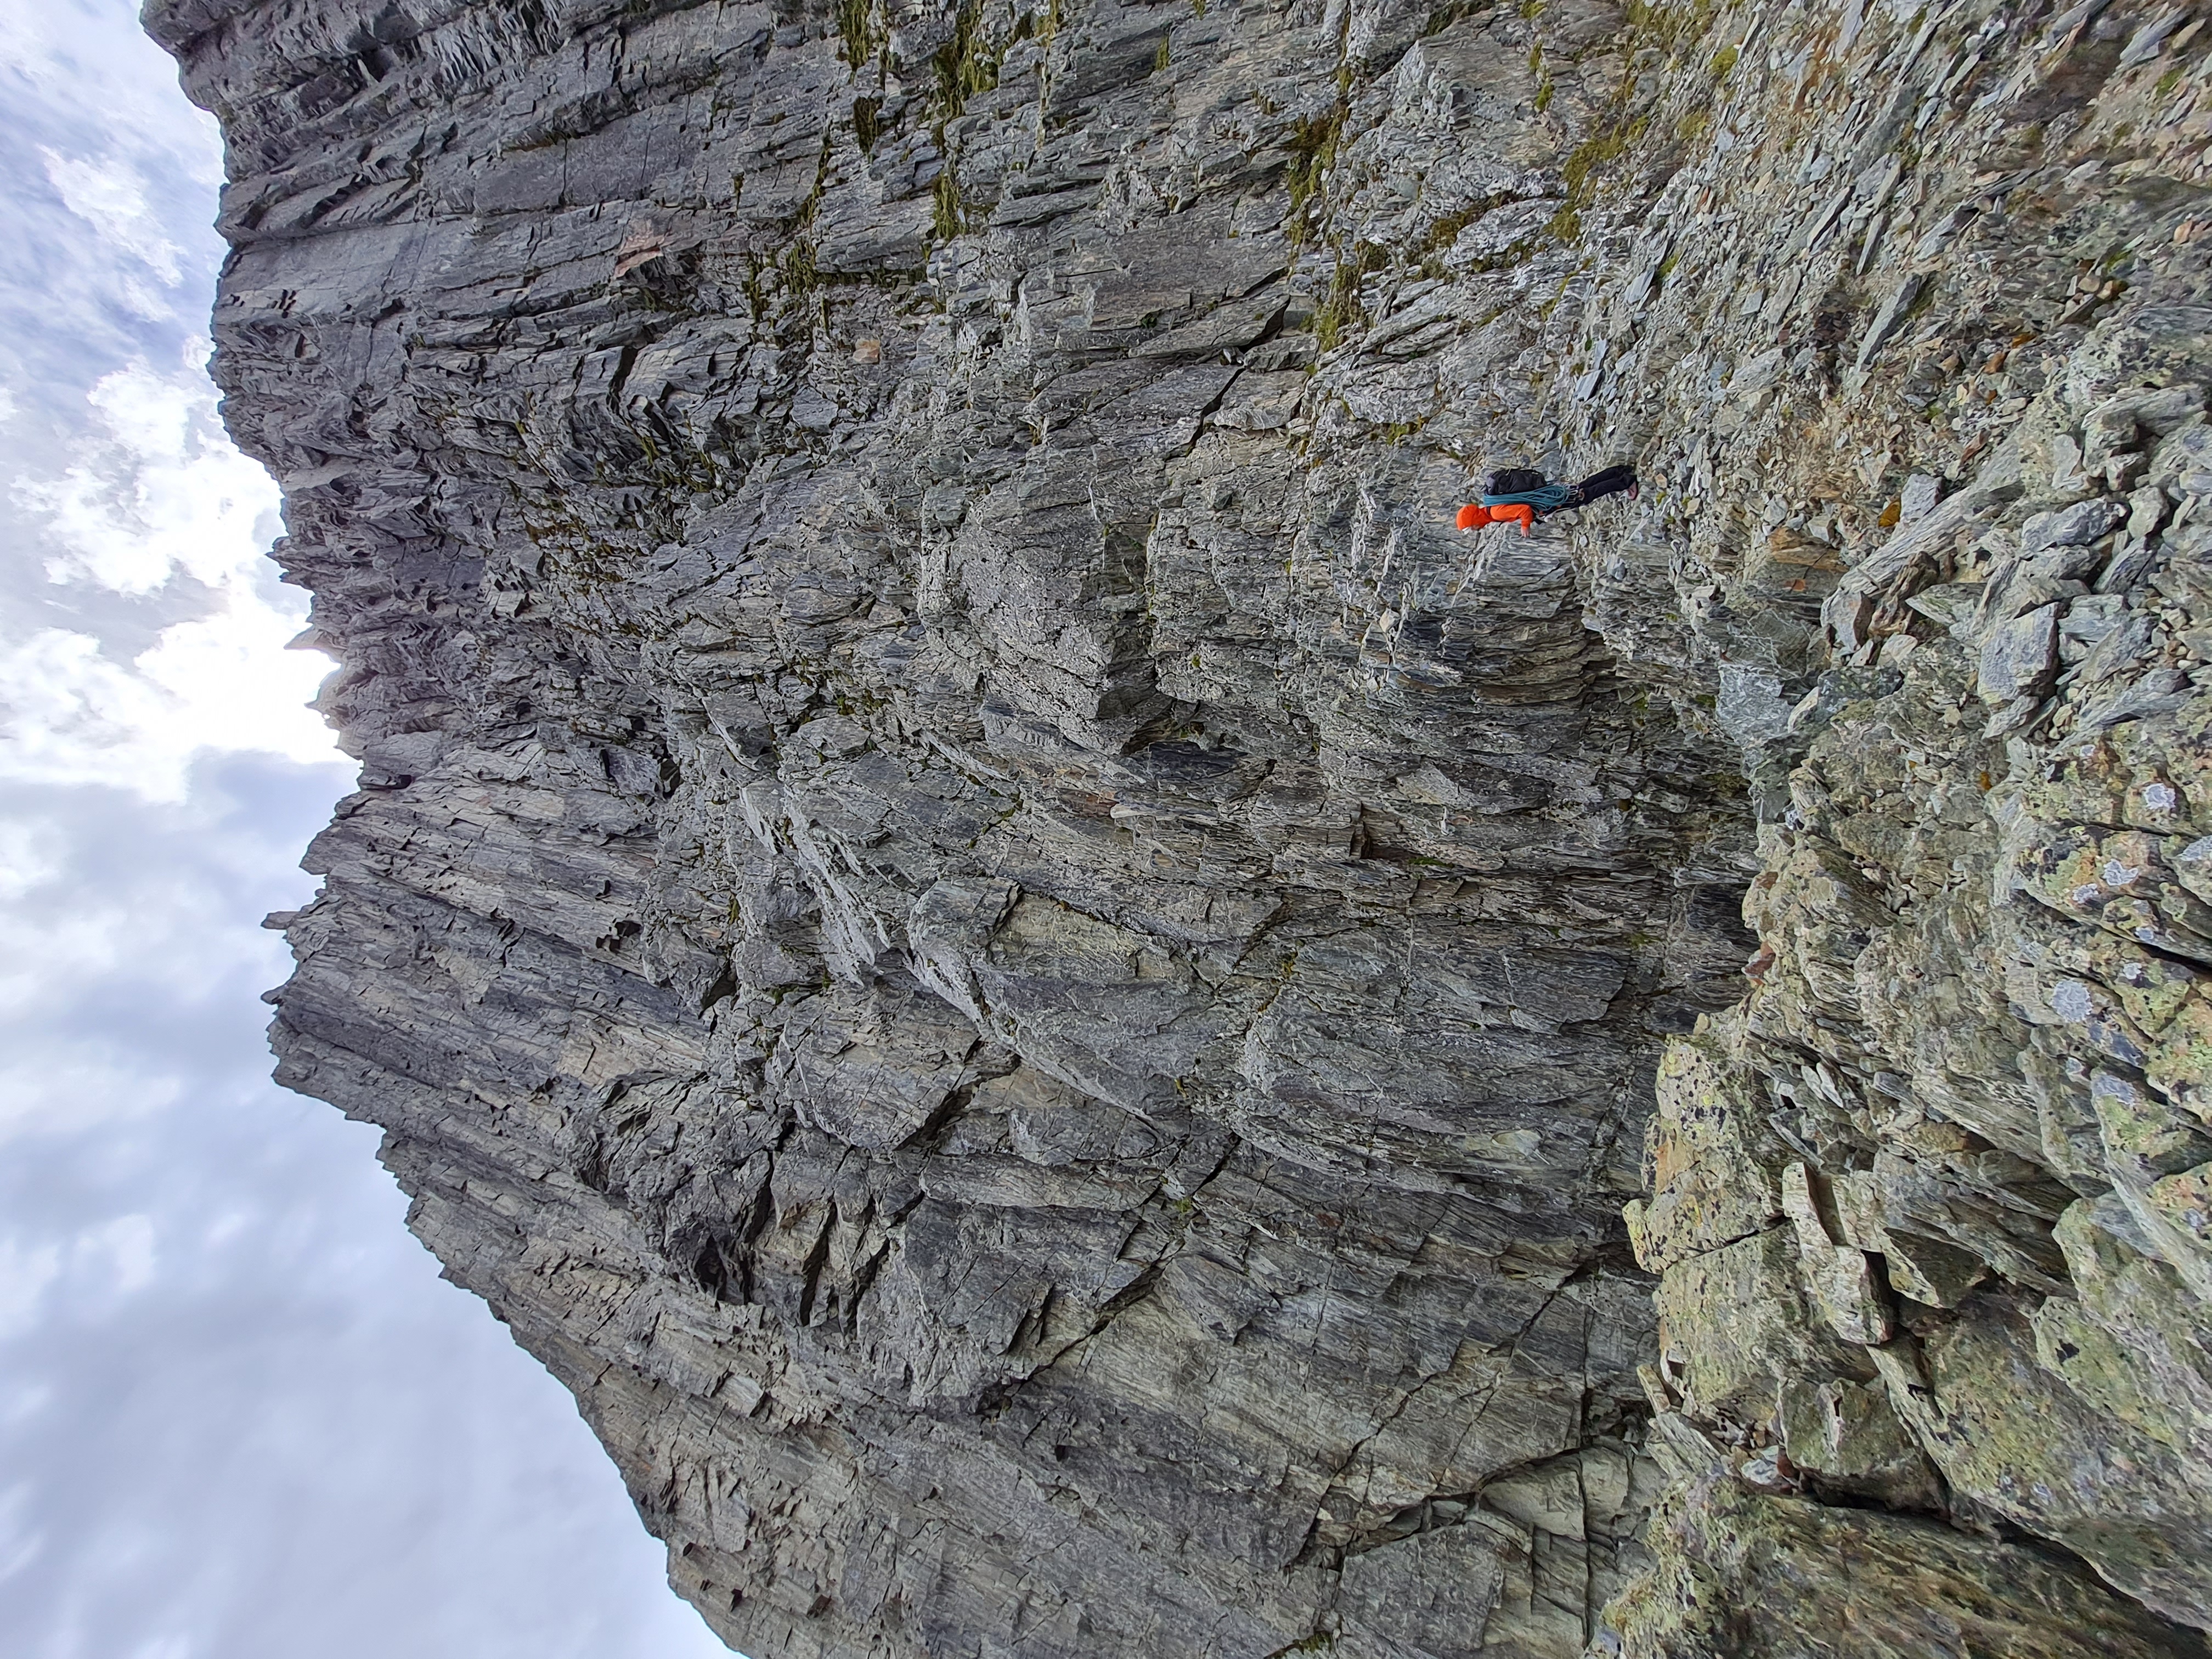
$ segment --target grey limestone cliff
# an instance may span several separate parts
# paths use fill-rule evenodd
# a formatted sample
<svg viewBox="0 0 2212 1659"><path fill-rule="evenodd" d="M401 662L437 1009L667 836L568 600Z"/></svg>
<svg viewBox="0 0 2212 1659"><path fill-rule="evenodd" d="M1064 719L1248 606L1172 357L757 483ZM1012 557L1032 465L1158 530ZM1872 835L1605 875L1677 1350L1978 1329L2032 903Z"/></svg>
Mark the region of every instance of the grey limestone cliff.
<svg viewBox="0 0 2212 1659"><path fill-rule="evenodd" d="M280 1079L380 1127L417 1234L574 1392L701 1613L755 1659L1001 1656L2199 1654L2212 1617L2212 994L2211 272L2212 43L2185 6L1022 1L152 0L147 18L229 141L217 363L233 431L285 484L283 563L339 668L321 702L363 771L307 860L325 885L286 927L300 965L274 1000ZM1474 472L1523 461L1568 474L1631 457L1646 488L1517 538L1451 528Z"/></svg>

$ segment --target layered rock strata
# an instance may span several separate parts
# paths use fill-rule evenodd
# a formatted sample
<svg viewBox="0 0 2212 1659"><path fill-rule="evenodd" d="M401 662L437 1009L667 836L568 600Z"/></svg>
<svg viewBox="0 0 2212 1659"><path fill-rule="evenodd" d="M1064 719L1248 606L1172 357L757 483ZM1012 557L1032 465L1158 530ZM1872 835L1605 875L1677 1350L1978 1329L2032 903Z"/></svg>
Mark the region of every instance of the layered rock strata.
<svg viewBox="0 0 2212 1659"><path fill-rule="evenodd" d="M708 1623L756 1656L900 1655L2200 1652L2208 1284L2198 836L2204 492L2206 45L2179 9L1157 4L797 5L155 1L148 18L230 141L217 361L234 429L286 484L284 562L341 668L322 701L364 771L308 859L325 890L287 925L301 965L275 1000L281 1079L379 1124L422 1238L572 1389ZM1470 470L1524 459L1573 472L1629 453L1648 489L1517 542L1452 532Z"/></svg>

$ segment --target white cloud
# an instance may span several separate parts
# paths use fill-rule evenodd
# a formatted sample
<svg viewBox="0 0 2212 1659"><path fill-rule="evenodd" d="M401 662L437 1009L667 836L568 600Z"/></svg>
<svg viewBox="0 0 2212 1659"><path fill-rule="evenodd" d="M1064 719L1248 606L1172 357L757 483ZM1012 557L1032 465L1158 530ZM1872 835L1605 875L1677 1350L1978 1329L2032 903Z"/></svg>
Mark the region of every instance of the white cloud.
<svg viewBox="0 0 2212 1659"><path fill-rule="evenodd" d="M170 627L135 665L146 679L176 699L178 708L189 711L189 734L195 749L268 752L304 763L336 758L332 735L319 716L305 708L331 667L328 659L313 652L285 652L284 641L304 620L304 615L290 617L233 589L230 605L216 615Z"/></svg>
<svg viewBox="0 0 2212 1659"><path fill-rule="evenodd" d="M169 300L138 275L141 268L164 289L173 289L185 279L177 245L164 235L136 167L114 156L92 161L41 147L38 152L46 163L46 179L68 210L94 228L108 253L108 277L116 300L132 314L154 321L169 315Z"/></svg>
<svg viewBox="0 0 2212 1659"><path fill-rule="evenodd" d="M46 1052L34 1060L21 1043L0 1040L0 1144L52 1104L58 1121L81 1122L92 1101L135 1102L143 1093L106 1069L113 1055L106 1047L58 1048L69 1039L61 1023L87 1008L89 988L100 987L95 1007L125 1009L151 1001L177 1005L259 989L283 974L279 944L252 924L268 906L235 890L239 882L260 889L290 861L291 848L267 845L219 823L220 805L202 798L178 807L138 808L140 834L118 838L102 832L101 820L127 817L112 803L79 802L71 811L40 817L40 802L0 799L0 854L20 846L20 895L0 906L0 1029L37 1030ZM148 843L157 822L167 837L204 846L193 880L179 882Z"/></svg>
<svg viewBox="0 0 2212 1659"><path fill-rule="evenodd" d="M191 762L206 751L261 751L305 763L333 757L331 734L306 706L328 664L310 653L283 654L282 632L298 624L246 595L233 592L223 611L165 629L154 646L125 665L104 655L92 635L44 629L18 645L0 647L0 778L44 784L102 785L131 791L151 801L176 802L185 799Z"/></svg>
<svg viewBox="0 0 2212 1659"><path fill-rule="evenodd" d="M104 7L40 0L0 0L0 67L13 72L47 111L92 115L116 149L184 165L210 198L222 182L221 148L213 118L178 95L175 65L139 30Z"/></svg>
<svg viewBox="0 0 2212 1659"><path fill-rule="evenodd" d="M215 412L204 376L191 375L164 379L141 362L100 378L87 395L118 445L143 461L180 461L200 445L194 429L195 416L213 416ZM206 343L195 339L185 347L188 354L197 355ZM265 495L270 487L264 479L256 489Z"/></svg>
<svg viewBox="0 0 2212 1659"><path fill-rule="evenodd" d="M167 802L183 799L190 763L205 752L264 752L306 762L332 757L331 735L307 704L329 665L319 656L283 649L305 620L304 602L268 581L264 551L280 499L272 481L220 432L213 386L197 371L162 374L141 362L100 378L87 397L102 435L87 445L88 459L57 480L18 482L16 501L47 520L50 578L135 598L162 592L183 579L212 592L130 661L117 661L95 635L54 627L0 645L0 777L52 784L106 784Z"/></svg>
<svg viewBox="0 0 2212 1659"><path fill-rule="evenodd" d="M61 554L47 562L48 578L58 582L86 581L126 596L149 594L181 574L211 586L252 578L274 526L282 496L264 471L238 451L221 431L215 389L195 365L163 375L141 361L100 378L88 395L104 435L88 443L88 459L56 480L21 480L14 491L20 504L46 517ZM187 345L187 360L204 356L204 341Z"/></svg>
<svg viewBox="0 0 2212 1659"><path fill-rule="evenodd" d="M72 1248L72 1271L119 1297L131 1296L153 1281L156 1262L155 1231L151 1218L142 1213L124 1216L78 1233Z"/></svg>
<svg viewBox="0 0 2212 1659"><path fill-rule="evenodd" d="M52 1242L26 1248L13 1237L0 1241L0 1340L14 1336L36 1325L46 1292L62 1273L62 1251Z"/></svg>
<svg viewBox="0 0 2212 1659"><path fill-rule="evenodd" d="M163 724L168 712L158 690L147 681L102 656L95 635L48 628L17 645L0 648L0 770L15 778L43 782L98 782L113 775L119 782L140 769L139 735ZM175 799L173 788L161 788L156 798Z"/></svg>
<svg viewBox="0 0 2212 1659"><path fill-rule="evenodd" d="M14 901L49 883L61 870L58 831L50 824L0 819L0 903Z"/></svg>

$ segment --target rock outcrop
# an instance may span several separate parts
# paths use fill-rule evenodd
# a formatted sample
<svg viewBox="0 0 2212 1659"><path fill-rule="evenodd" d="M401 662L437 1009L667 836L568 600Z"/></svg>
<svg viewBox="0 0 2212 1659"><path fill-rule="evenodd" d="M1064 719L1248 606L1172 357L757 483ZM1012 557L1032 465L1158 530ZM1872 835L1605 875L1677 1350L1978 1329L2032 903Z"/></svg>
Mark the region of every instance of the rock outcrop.
<svg viewBox="0 0 2212 1659"><path fill-rule="evenodd" d="M341 668L321 700L363 773L308 857L325 889L287 927L300 965L275 1000L280 1079L379 1125L419 1236L574 1393L702 1614L756 1659L958 1655L2199 1654L2212 1617L2212 69L2185 7L1354 3L153 0L147 19L230 142L217 363L234 432L286 485L284 564ZM1518 539L1450 528L1473 472L1512 462L1573 474L1631 456L1646 487Z"/></svg>

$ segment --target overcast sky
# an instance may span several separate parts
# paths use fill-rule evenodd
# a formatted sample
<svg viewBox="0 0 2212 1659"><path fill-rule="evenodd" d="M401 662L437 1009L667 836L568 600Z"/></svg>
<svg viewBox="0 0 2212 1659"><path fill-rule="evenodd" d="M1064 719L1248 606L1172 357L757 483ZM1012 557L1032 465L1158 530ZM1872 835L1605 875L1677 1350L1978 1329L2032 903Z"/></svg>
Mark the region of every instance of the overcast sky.
<svg viewBox="0 0 2212 1659"><path fill-rule="evenodd" d="M221 250L210 230L221 162L213 123L182 100L169 61L138 34L131 0L0 0L0 1659L697 1659L725 1651L664 1585L661 1558L566 1395L404 1231L404 1200L374 1159L374 1132L270 1085L259 994L289 971L282 941L255 924L312 891L295 861L351 777L305 703L328 663L280 647L304 625L304 606L261 556L277 528L274 487L223 440L204 370L206 319Z"/></svg>

